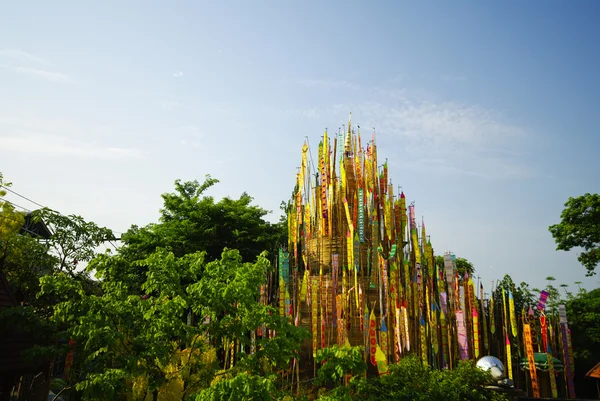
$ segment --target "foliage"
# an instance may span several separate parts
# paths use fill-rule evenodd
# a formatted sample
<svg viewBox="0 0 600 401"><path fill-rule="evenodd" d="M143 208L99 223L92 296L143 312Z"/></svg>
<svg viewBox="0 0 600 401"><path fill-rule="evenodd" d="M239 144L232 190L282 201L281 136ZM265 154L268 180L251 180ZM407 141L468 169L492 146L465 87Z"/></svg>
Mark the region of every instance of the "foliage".
<svg viewBox="0 0 600 401"><path fill-rule="evenodd" d="M549 229L557 245L557 250L562 250L567 251L573 248L581 247L584 251L579 254L578 260L587 270L587 275L591 276L595 274L595 269L600 261L600 194L594 194L586 193L585 195L574 198L570 197L568 201L564 204L565 208L561 214L561 223L550 226Z"/></svg>
<svg viewBox="0 0 600 401"><path fill-rule="evenodd" d="M459 276L462 279L465 275L466 271L471 277L475 271L475 269L472 263L466 259L458 256L455 260L456 266ZM439 270L444 272L444 256L438 254L435 258L435 263Z"/></svg>
<svg viewBox="0 0 600 401"><path fill-rule="evenodd" d="M364 360L363 347L359 346L355 347L342 347L334 345L330 347L318 350L316 360L318 364L322 364L317 371L318 379L318 384L336 383L340 383L343 378L347 375L354 377L366 372L367 366Z"/></svg>
<svg viewBox="0 0 600 401"><path fill-rule="evenodd" d="M95 223L87 221L80 216L74 215L66 216L47 208L45 208L32 212L33 221L43 221L52 231L51 239L49 243L51 249L58 259L58 268L71 276L75 276L75 271L80 262L89 262L96 254L95 250L98 246L106 241L115 240L114 235L110 229L96 225Z"/></svg>
<svg viewBox="0 0 600 401"><path fill-rule="evenodd" d="M397 364L390 365L389 373L385 375L368 379L358 378L352 381L351 398L346 394L320 399L329 399L344 400L348 399L369 400L487 400L505 400L503 395L484 388L483 386L490 381L489 373L476 368L471 362L462 362L453 370L432 370L429 366L424 366L420 360L412 355L404 358Z"/></svg>
<svg viewBox="0 0 600 401"><path fill-rule="evenodd" d="M581 397L586 395L590 398L597 397L597 392L591 380L584 380L584 375L597 363L599 358L598 349L600 349L600 288L588 292L582 289L578 295L566 302L568 324L571 331L572 343L574 353L575 365L576 382L579 383L577 395Z"/></svg>
<svg viewBox="0 0 600 401"><path fill-rule="evenodd" d="M501 313L502 311L502 290L504 290L506 299L508 303L508 291L511 291L513 296L515 307L515 311L520 314L523 309L527 310L531 306L535 307L537 301L536 297L540 294L536 294L532 291L538 291L535 289L529 289L529 285L523 281L516 287L511 276L506 274L503 279L497 282L493 295L496 308L495 307L496 312Z"/></svg>
<svg viewBox="0 0 600 401"><path fill-rule="evenodd" d="M199 393L195 398L196 401L243 401L248 400L263 401L271 401L277 398L277 390L272 380L267 378L242 372L234 377L219 381Z"/></svg>
<svg viewBox="0 0 600 401"><path fill-rule="evenodd" d="M75 368L79 374L71 379L77 381L77 389L87 399L102 399L126 391L127 385L125 379L138 376L148 377L151 391L157 390L168 379L167 367L179 349L203 350L204 342L199 341L201 332L200 327L188 326L184 318L189 307L185 288L176 286L181 276L198 274L202 259L201 253L177 260L164 250L159 250L147 263L150 267L149 278L143 285L151 295L144 297L130 294L126 281L102 281L102 295L89 294L84 291L82 284L63 273L53 276L43 277L41 295L51 294L63 300L54 307L53 321L67 328L68 337L73 339L77 345L78 364ZM104 269L98 273L102 277Z"/></svg>
<svg viewBox="0 0 600 401"><path fill-rule="evenodd" d="M101 295L87 293L80 282L63 273L42 278L42 295L50 294L62 299L54 308L53 322L67 328L66 334L77 343L78 363L74 368L76 388L87 399L103 399L132 391L139 386L156 395L168 388L176 388L185 394L191 395L210 384L212 378L221 366L214 351L233 341L240 350L235 356L236 367L249 374L262 373L259 361L266 360L268 366L278 369L286 367L292 358L297 356L297 344L308 336L307 332L292 325L288 319L279 316L276 311L257 302L258 287L264 283L269 262L261 255L255 263L243 263L237 250L224 250L221 259L205 264L204 253L199 252L178 257L164 249L158 249L147 258L137 262L126 262L121 255L101 255L90 263L89 269L94 270L101 281ZM246 355L250 345L250 332L262 324L278 333L274 338L256 338L256 354ZM148 270L143 283L133 291L128 285L137 286L137 280L131 274L118 272L124 265L126 273L134 270L128 264L147 266ZM202 316L197 323L191 316ZM212 351L213 358L205 358Z"/></svg>
<svg viewBox="0 0 600 401"><path fill-rule="evenodd" d="M243 193L239 199L224 198L216 203L212 196L206 196L205 192L219 181L208 176L202 184L197 181L185 182L175 181L175 193L166 193L162 195L164 203L159 222L140 228L134 225L122 238L125 245L121 254L130 260L144 259L158 247L168 249L178 257L199 251L205 251L207 261L218 260L224 248L237 249L244 261L253 261L265 250L274 256L279 245L284 243L286 228L282 223L272 224L263 219L270 212L251 204L253 199L247 193Z"/></svg>

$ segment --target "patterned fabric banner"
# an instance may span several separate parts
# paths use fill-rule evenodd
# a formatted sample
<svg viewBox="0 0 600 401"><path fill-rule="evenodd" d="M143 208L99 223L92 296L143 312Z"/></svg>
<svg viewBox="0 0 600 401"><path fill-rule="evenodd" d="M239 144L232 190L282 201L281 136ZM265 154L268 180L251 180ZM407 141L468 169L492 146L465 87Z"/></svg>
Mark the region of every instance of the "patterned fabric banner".
<svg viewBox="0 0 600 401"><path fill-rule="evenodd" d="M458 339L458 343L459 347L460 357L463 360L469 359L468 352L468 344L467 331L464 319L464 314L462 310L458 310L460 311L456 311L456 316Z"/></svg>
<svg viewBox="0 0 600 401"><path fill-rule="evenodd" d="M563 360L567 382L569 398L576 398L575 392L574 381L574 375L571 363L569 356L568 333L568 328L567 323L561 323L560 322L563 356ZM566 314L565 317L566 320Z"/></svg>
<svg viewBox="0 0 600 401"><path fill-rule="evenodd" d="M359 188L358 191L358 232L360 243L365 243L365 237L364 218L365 220L364 211L364 193L363 188Z"/></svg>
<svg viewBox="0 0 600 401"><path fill-rule="evenodd" d="M544 310L548 296L548 292L544 290L545 291L541 291L539 300L537 306L537 307L540 311Z"/></svg>
<svg viewBox="0 0 600 401"><path fill-rule="evenodd" d="M533 397L538 398L540 397L540 392L538 383L536 367L534 357L534 352L532 342L531 328L529 324L524 324L523 326L524 338L528 361L530 379L533 395Z"/></svg>

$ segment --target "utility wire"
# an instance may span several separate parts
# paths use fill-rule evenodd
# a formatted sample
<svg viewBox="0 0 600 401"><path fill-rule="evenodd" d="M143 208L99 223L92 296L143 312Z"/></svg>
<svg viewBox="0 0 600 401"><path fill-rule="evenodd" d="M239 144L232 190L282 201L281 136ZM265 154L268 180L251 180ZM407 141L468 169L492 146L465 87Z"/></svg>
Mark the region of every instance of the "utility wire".
<svg viewBox="0 0 600 401"><path fill-rule="evenodd" d="M32 203L42 208L43 208L50 209L45 206L25 196L18 193L4 185L0 185L0 187L1 187L15 195ZM26 211L31 212L31 210L29 209L16 204L3 198L0 198L0 200L2 200L6 202L22 209ZM112 230L110 230L114 233L122 235L124 233ZM60 214L62 213L56 212Z"/></svg>
<svg viewBox="0 0 600 401"><path fill-rule="evenodd" d="M0 198L0 200L1 200L14 206L29 212L31 212L31 210L22 206L19 205L4 198Z"/></svg>
<svg viewBox="0 0 600 401"><path fill-rule="evenodd" d="M10 192L40 207L45 208L47 208L46 207L37 202L34 201L22 195L3 185L0 185L0 187L1 187Z"/></svg>

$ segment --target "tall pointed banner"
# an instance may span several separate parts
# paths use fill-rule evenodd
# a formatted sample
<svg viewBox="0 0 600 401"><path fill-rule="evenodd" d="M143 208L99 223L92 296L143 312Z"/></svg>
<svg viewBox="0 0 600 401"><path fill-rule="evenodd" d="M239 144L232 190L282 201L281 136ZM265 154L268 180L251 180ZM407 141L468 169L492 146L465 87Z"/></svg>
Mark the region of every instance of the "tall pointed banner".
<svg viewBox="0 0 600 401"><path fill-rule="evenodd" d="M388 334L387 327L385 323L386 318L382 318L381 320L380 337L380 347L382 350L385 358L385 362L387 363L388 345Z"/></svg>
<svg viewBox="0 0 600 401"><path fill-rule="evenodd" d="M481 282L480 285L480 300L481 314L481 318L483 330L484 350L487 352L489 349L489 345L488 330L484 300L483 284Z"/></svg>
<svg viewBox="0 0 600 401"><path fill-rule="evenodd" d="M374 307L371 311L369 322L369 341L370 359L372 366L377 366L376 356L377 348L376 320L374 312Z"/></svg>
<svg viewBox="0 0 600 401"><path fill-rule="evenodd" d="M358 232L360 243L365 243L365 231L364 222L365 218L364 213L364 193L363 188L358 188Z"/></svg>
<svg viewBox="0 0 600 401"><path fill-rule="evenodd" d="M548 372L550 380L550 384L551 388L552 398L558 398L558 392L555 372L553 358L551 351L546 354L547 355L548 365Z"/></svg>
<svg viewBox="0 0 600 401"><path fill-rule="evenodd" d="M511 346L508 334L505 334L505 338L506 356L507 362L508 378L512 380L513 377L512 364Z"/></svg>
<svg viewBox="0 0 600 401"><path fill-rule="evenodd" d="M524 338L527 355L530 379L533 395L533 397L538 398L540 397L540 392L538 383L536 367L534 357L534 352L532 344L532 340L531 329L529 324L523 324Z"/></svg>
<svg viewBox="0 0 600 401"><path fill-rule="evenodd" d="M311 292L312 298L311 302L312 312L312 324L313 346L313 356L315 359L318 347L319 332L318 331L318 296L319 282L317 278L313 276L312 283Z"/></svg>
<svg viewBox="0 0 600 401"><path fill-rule="evenodd" d="M468 353L468 343L467 332L465 323L464 318L464 312L461 310L457 310L455 314L456 314L456 319L458 339L460 357L463 361L469 358Z"/></svg>
<svg viewBox="0 0 600 401"><path fill-rule="evenodd" d="M543 290L545 291L541 291L537 306L538 310L543 311L545 307L548 296L549 295L547 291Z"/></svg>
<svg viewBox="0 0 600 401"><path fill-rule="evenodd" d="M284 278L281 278L279 284L279 304L280 314L281 316L285 316L285 283L283 279Z"/></svg>
<svg viewBox="0 0 600 401"><path fill-rule="evenodd" d="M382 375L388 373L388 369L389 369L386 356L379 346L378 344L376 347L376 353L375 357L377 365L377 367L379 375Z"/></svg>
<svg viewBox="0 0 600 401"><path fill-rule="evenodd" d="M420 318L420 324L419 324L421 343L421 356L423 364L426 366L428 365L427 338L426 335L426 324L425 319L423 315L421 315Z"/></svg>
<svg viewBox="0 0 600 401"><path fill-rule="evenodd" d="M493 291L492 290L492 295L490 295L490 299L488 303L489 314L490 324L490 332L493 336L494 335L496 330L495 323L495 309L494 304Z"/></svg>
<svg viewBox="0 0 600 401"><path fill-rule="evenodd" d="M431 313L430 330L431 346L433 357L434 365L437 358L438 353L439 349L438 336L437 311L437 308L432 303L431 308Z"/></svg>
<svg viewBox="0 0 600 401"><path fill-rule="evenodd" d="M333 254L332 258L332 300L333 298L332 306L332 310L333 328L337 327L337 306L335 301L336 293L337 295L338 278L339 258L339 254Z"/></svg>
<svg viewBox="0 0 600 401"><path fill-rule="evenodd" d="M401 309L401 313L403 320L402 331L403 329L403 336L405 340L402 342L406 345L405 346L406 351L410 351L410 335L408 317L408 310L406 306L406 302L402 300Z"/></svg>
<svg viewBox="0 0 600 401"><path fill-rule="evenodd" d="M510 316L510 320L512 335L516 338L518 334L517 325L517 321L515 311L515 305L513 296L512 292L508 289L509 306Z"/></svg>
<svg viewBox="0 0 600 401"><path fill-rule="evenodd" d="M474 340L473 345L474 343L474 354L475 358L479 358L480 351L479 328L479 315L476 307L473 307L472 312L472 316L473 334Z"/></svg>
<svg viewBox="0 0 600 401"><path fill-rule="evenodd" d="M398 299L396 300L395 307L395 315L394 330L396 345L395 361L398 362L402 353L402 341L401 328L402 326L401 311Z"/></svg>
<svg viewBox="0 0 600 401"><path fill-rule="evenodd" d="M508 334L508 330L507 323L508 317L506 297L504 288L502 288L503 306L503 314L504 318L503 321L503 325L505 337L505 344L506 350L505 354L508 373L508 378L512 380L513 379L512 370L512 363L511 346Z"/></svg>
<svg viewBox="0 0 600 401"><path fill-rule="evenodd" d="M566 309L565 305L559 305L559 314L563 356L563 360L567 382L568 394L569 392L569 398L576 398L575 393L574 380L573 382L574 374L574 370L571 361L569 349L569 341L568 326L566 314Z"/></svg>
<svg viewBox="0 0 600 401"><path fill-rule="evenodd" d="M448 334L448 330L446 321L446 317L443 308L440 313L440 328L442 335L442 367L447 369L449 361L449 353Z"/></svg>
<svg viewBox="0 0 600 401"><path fill-rule="evenodd" d="M543 352L547 352L548 348L547 333L547 328L546 317L543 313L539 318L540 322L540 327L542 343L542 348Z"/></svg>

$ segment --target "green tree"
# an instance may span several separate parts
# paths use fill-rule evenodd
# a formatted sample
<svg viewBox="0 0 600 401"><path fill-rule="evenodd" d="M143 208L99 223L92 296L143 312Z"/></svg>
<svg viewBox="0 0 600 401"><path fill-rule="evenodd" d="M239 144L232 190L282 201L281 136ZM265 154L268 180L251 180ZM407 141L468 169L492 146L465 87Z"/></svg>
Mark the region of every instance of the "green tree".
<svg viewBox="0 0 600 401"><path fill-rule="evenodd" d="M334 345L330 347L318 350L317 353L316 363L322 364L317 372L318 378L318 384L326 384L331 383L340 385L346 375L350 375L354 377L363 373L367 370L367 365L364 359L363 347L359 346L353 347L342 347Z"/></svg>
<svg viewBox="0 0 600 401"><path fill-rule="evenodd" d="M466 259L458 256L455 260L457 270L459 274L460 278L463 278L466 271L471 277L475 271L474 265ZM435 263L442 272L444 268L444 256L438 255L435 258Z"/></svg>
<svg viewBox="0 0 600 401"><path fill-rule="evenodd" d="M496 313L502 313L502 290L504 289L507 302L508 302L508 291L512 292L515 305L515 313L520 314L523 309L528 310L530 306L535 307L537 302L536 297L540 294L535 294L536 289L530 290L528 284L522 281L517 287L514 283L511 276L507 274L503 278L503 279L497 282L494 292L494 300Z"/></svg>
<svg viewBox="0 0 600 401"><path fill-rule="evenodd" d="M251 203L253 198L244 192L239 199L224 198L217 202L210 196L206 196L205 192L219 181L208 176L202 184L197 181L185 182L175 181L175 193L166 193L162 195L164 204L160 212L159 222L140 228L134 225L122 238L124 245L122 255L131 260L138 260L146 257L159 247L172 251L177 257L198 251L206 251L206 261L218 260L224 248L237 249L245 262L255 260L261 252L267 250L272 257L277 254L276 249L285 242L286 229L282 223L272 224L263 219L269 212Z"/></svg>
<svg viewBox="0 0 600 401"><path fill-rule="evenodd" d="M461 362L454 370L434 370L427 366L423 365L421 360L413 356L408 356L401 359L399 363L390 365L389 374L368 379L353 380L352 397L347 399L382 401L387 400L477 400L485 401L490 400L505 400L506 398L503 394L492 391L484 387L491 379L488 372L482 371L469 362Z"/></svg>
<svg viewBox="0 0 600 401"><path fill-rule="evenodd" d="M561 250L568 251L574 248L581 248L584 250L578 255L578 260L587 270L587 276L591 276L595 274L595 269L600 261L600 194L594 194L586 193L585 195L574 198L570 197L568 201L564 204L565 208L561 214L561 221L559 224L551 225L549 229L557 245L557 250Z"/></svg>
<svg viewBox="0 0 600 401"><path fill-rule="evenodd" d="M565 302L569 327L571 334L575 363L575 381L577 384L577 396L582 397L596 398L597 394L597 390L593 380L585 378L585 374L594 366L598 363L600 356L598 349L600 349L600 288L588 292L583 289L571 299Z"/></svg>
<svg viewBox="0 0 600 401"><path fill-rule="evenodd" d="M175 378L182 382L180 393L190 396L209 386L219 369L231 368L230 361L234 361L235 372L251 375L271 373L261 367L265 365L275 370L287 367L291 359L298 356L298 344L309 335L305 330L293 326L287 318L278 315L277 310L257 303L257 288L264 283L270 264L261 254L254 263L243 263L237 250L224 250L221 259L205 263L203 253L198 252L178 257L169 251L160 248L145 259L135 262L126 262L121 255L101 255L90 262L89 269L94 270L101 283L101 295L86 293L81 283L64 273L42 278L42 295L49 294L62 299L54 308L53 322L66 330L65 335L76 342L75 387L85 399L117 398L125 394L135 392L136 385L144 387L156 398ZM138 282L131 274L120 272L128 264L144 265L148 270L139 289L130 289L130 283L136 287ZM253 345L250 332L264 324L269 329L278 332L274 338L256 338ZM221 358L215 350L229 349L230 343L235 351L233 357ZM208 359L200 356L211 352L214 356ZM221 385L220 391L235 387ZM191 319L191 315L202 316L200 320ZM249 353L252 344L257 352ZM135 271L129 267L126 272ZM187 359L181 356L184 351Z"/></svg>
<svg viewBox="0 0 600 401"><path fill-rule="evenodd" d="M34 221L43 222L50 228L52 234L48 243L50 250L58 259L57 268L71 276L74 277L81 262L89 262L96 254L96 248L101 244L115 239L113 232L107 228L99 226L93 222L86 221L83 217L76 215L64 215L48 208L44 208L32 212L32 217Z"/></svg>

